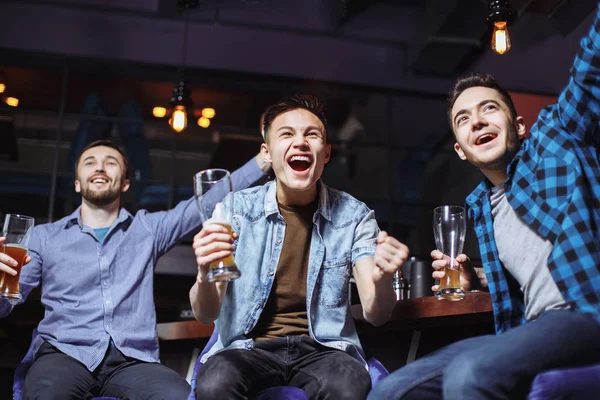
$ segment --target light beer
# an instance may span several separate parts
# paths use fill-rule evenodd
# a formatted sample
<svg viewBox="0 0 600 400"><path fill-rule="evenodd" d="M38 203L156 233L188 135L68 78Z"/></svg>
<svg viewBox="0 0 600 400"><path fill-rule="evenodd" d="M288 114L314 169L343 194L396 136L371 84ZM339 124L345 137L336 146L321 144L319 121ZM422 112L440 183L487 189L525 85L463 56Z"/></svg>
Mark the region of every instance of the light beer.
<svg viewBox="0 0 600 400"><path fill-rule="evenodd" d="M238 270L232 253L222 259L211 262L209 266L208 278L209 282L220 281L226 281L238 278L240 274L239 270ZM205 224L217 224L227 229L229 235L232 235L233 231L230 222L224 219L216 218L212 218L205 222Z"/></svg>
<svg viewBox="0 0 600 400"><path fill-rule="evenodd" d="M19 287L19 279L21 270L27 254L27 249L21 246L14 244L6 244L4 247L4 253L14 259L19 264L15 267L11 267L17 271L17 275L13 276L10 274L3 272L1 273L0 282L0 296L18 299L20 298Z"/></svg>
<svg viewBox="0 0 600 400"><path fill-rule="evenodd" d="M464 293L461 288L460 279L460 271L453 269L445 268L445 275L441 280L440 278L439 290L437 293L438 298L450 300L462 300L464 297Z"/></svg>

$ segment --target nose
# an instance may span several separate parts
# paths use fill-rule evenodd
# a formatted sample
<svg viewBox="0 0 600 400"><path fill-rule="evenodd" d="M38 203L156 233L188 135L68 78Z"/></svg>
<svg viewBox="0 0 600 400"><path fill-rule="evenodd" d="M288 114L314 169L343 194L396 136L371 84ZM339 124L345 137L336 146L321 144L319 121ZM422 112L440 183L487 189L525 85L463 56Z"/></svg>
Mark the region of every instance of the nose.
<svg viewBox="0 0 600 400"><path fill-rule="evenodd" d="M293 145L296 147L303 147L307 145L307 142L305 137L304 134L300 133L299 133L294 136L294 138Z"/></svg>
<svg viewBox="0 0 600 400"><path fill-rule="evenodd" d="M472 130L477 131L475 130L479 130L484 127L487 126L487 121L478 113L473 113L470 120Z"/></svg>

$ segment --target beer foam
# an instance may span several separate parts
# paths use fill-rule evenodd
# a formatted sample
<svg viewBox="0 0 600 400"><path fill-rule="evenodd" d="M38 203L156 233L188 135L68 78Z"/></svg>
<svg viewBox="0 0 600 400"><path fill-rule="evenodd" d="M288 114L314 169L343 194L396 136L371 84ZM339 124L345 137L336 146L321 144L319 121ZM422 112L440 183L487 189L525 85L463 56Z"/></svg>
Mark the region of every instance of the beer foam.
<svg viewBox="0 0 600 400"><path fill-rule="evenodd" d="M225 226L231 228L231 222L226 219L222 218L216 218L214 217L204 222L204 225L212 224L216 224Z"/></svg>
<svg viewBox="0 0 600 400"><path fill-rule="evenodd" d="M26 251L28 250L27 247L22 246L22 245L10 243L6 244L4 244L4 247L18 248L19 249Z"/></svg>

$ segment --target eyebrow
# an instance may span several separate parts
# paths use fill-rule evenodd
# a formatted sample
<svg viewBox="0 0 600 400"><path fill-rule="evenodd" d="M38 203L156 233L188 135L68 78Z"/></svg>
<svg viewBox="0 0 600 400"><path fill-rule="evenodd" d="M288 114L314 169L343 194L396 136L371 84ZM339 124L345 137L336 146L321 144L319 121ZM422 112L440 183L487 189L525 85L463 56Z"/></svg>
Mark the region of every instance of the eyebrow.
<svg viewBox="0 0 600 400"><path fill-rule="evenodd" d="M120 163L119 161L116 157L109 155L104 158L115 160L120 166ZM86 162L88 160L93 159L96 157L91 155L83 159L81 162L82 163Z"/></svg>
<svg viewBox="0 0 600 400"><path fill-rule="evenodd" d="M310 130L315 129L322 133L323 133L324 129L318 126L312 125L305 127L305 132ZM294 131L295 129L289 126L282 126L284 127L280 127L277 131L286 130L290 130Z"/></svg>
<svg viewBox="0 0 600 400"><path fill-rule="evenodd" d="M487 99L482 101L477 104L476 108L479 108L489 103L491 103L495 104L499 107L500 107L500 103L495 100L491 99ZM453 123L456 124L456 119L460 116L467 113L469 111L466 109L462 109L457 112L453 119Z"/></svg>

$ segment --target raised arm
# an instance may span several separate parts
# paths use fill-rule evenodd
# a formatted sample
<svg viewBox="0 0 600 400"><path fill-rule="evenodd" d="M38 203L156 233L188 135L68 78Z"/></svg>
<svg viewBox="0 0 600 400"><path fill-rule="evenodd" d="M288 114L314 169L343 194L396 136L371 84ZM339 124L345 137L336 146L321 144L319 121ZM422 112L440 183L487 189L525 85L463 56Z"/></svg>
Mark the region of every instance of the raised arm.
<svg viewBox="0 0 600 400"><path fill-rule="evenodd" d="M556 108L560 123L566 130L581 140L585 141L589 140L594 141L599 139L600 129L597 129L600 119L600 7L596 12L596 16L588 35L581 40L580 48L571 70L569 83L559 97Z"/></svg>
<svg viewBox="0 0 600 400"><path fill-rule="evenodd" d="M176 244L184 237L190 233L199 230L202 224L197 206L193 197L191 199L183 201L171 210L147 214L147 220L150 225L150 230L155 233L159 254L163 254ZM257 156L250 160L243 166L236 170L232 174L232 180L234 191L246 188L263 178L268 170L268 166L264 162L260 152ZM207 199L215 204L223 200L220 196L216 196L209 191L206 195Z"/></svg>
<svg viewBox="0 0 600 400"><path fill-rule="evenodd" d="M363 310L363 317L373 325L381 325L388 320L396 303L396 299L392 284L393 275L408 257L408 248L385 232L379 232L372 210L359 225L356 230L355 245L353 249L354 275Z"/></svg>

